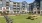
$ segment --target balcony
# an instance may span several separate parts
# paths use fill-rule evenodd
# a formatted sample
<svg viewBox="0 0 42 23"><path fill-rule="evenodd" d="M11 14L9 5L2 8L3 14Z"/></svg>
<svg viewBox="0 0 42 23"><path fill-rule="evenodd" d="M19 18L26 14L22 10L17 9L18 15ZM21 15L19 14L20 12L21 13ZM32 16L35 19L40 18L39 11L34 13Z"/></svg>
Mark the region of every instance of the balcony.
<svg viewBox="0 0 42 23"><path fill-rule="evenodd" d="M9 6L9 4L6 4L6 6Z"/></svg>
<svg viewBox="0 0 42 23"><path fill-rule="evenodd" d="M16 5L12 5L15 7L16 7Z"/></svg>
<svg viewBox="0 0 42 23"><path fill-rule="evenodd" d="M0 0L1 1L3 0Z"/></svg>
<svg viewBox="0 0 42 23"><path fill-rule="evenodd" d="M16 12L19 13L19 11Z"/></svg>
<svg viewBox="0 0 42 23"><path fill-rule="evenodd" d="M16 8L13 8L14 11L16 11Z"/></svg>
<svg viewBox="0 0 42 23"><path fill-rule="evenodd" d="M20 6L17 6L17 8L20 8Z"/></svg>
<svg viewBox="0 0 42 23"><path fill-rule="evenodd" d="M21 10L24 11L26 10Z"/></svg>
<svg viewBox="0 0 42 23"><path fill-rule="evenodd" d="M16 3L13 3L13 5L16 5Z"/></svg>
<svg viewBox="0 0 42 23"><path fill-rule="evenodd" d="M9 3L5 3L8 5L9 5Z"/></svg>
<svg viewBox="0 0 42 23"><path fill-rule="evenodd" d="M9 11L9 9L6 9L6 11Z"/></svg>
<svg viewBox="0 0 42 23"><path fill-rule="evenodd" d="M12 4L15 5L17 4Z"/></svg>
<svg viewBox="0 0 42 23"><path fill-rule="evenodd" d="M9 2L6 2L6 6L9 6Z"/></svg>
<svg viewBox="0 0 42 23"><path fill-rule="evenodd" d="M13 2L13 4L16 4L16 2Z"/></svg>
<svg viewBox="0 0 42 23"><path fill-rule="evenodd" d="M5 2L8 3L10 2Z"/></svg>
<svg viewBox="0 0 42 23"><path fill-rule="evenodd" d="M21 3L16 3L19 4Z"/></svg>
<svg viewBox="0 0 42 23"><path fill-rule="evenodd" d="M16 4L19 5L20 7L20 4Z"/></svg>
<svg viewBox="0 0 42 23"><path fill-rule="evenodd" d="M9 7L6 7L6 10L9 10Z"/></svg>

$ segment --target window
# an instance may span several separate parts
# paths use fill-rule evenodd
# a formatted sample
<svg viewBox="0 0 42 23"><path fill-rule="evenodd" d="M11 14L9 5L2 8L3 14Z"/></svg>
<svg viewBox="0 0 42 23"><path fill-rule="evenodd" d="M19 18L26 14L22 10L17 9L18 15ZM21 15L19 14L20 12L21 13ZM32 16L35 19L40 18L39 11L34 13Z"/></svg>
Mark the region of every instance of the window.
<svg viewBox="0 0 42 23"><path fill-rule="evenodd" d="M19 11L16 12L19 13Z"/></svg>
<svg viewBox="0 0 42 23"><path fill-rule="evenodd" d="M25 8L22 9L25 10Z"/></svg>
<svg viewBox="0 0 42 23"><path fill-rule="evenodd" d="M16 8L19 9L21 8Z"/></svg>
<svg viewBox="0 0 42 23"><path fill-rule="evenodd" d="M36 11L33 13L36 14Z"/></svg>
<svg viewBox="0 0 42 23"><path fill-rule="evenodd" d="M40 14L40 11L38 11L38 14Z"/></svg>
<svg viewBox="0 0 42 23"><path fill-rule="evenodd" d="M16 6L19 7L21 6Z"/></svg>
<svg viewBox="0 0 42 23"><path fill-rule="evenodd" d="M16 7L16 5L12 5L15 7Z"/></svg>
<svg viewBox="0 0 42 23"><path fill-rule="evenodd" d="M0 0L1 1L3 0Z"/></svg>
<svg viewBox="0 0 42 23"><path fill-rule="evenodd" d="M2 4L2 1L0 1L0 4Z"/></svg>
<svg viewBox="0 0 42 23"><path fill-rule="evenodd" d="M23 6L25 6L24 4Z"/></svg>
<svg viewBox="0 0 42 23"><path fill-rule="evenodd" d="M12 8L15 9L17 8Z"/></svg>
<svg viewBox="0 0 42 23"><path fill-rule="evenodd" d="M8 3L10 2L5 2Z"/></svg>
<svg viewBox="0 0 42 23"><path fill-rule="evenodd" d="M9 6L9 2L6 2L6 6Z"/></svg>
<svg viewBox="0 0 42 23"><path fill-rule="evenodd" d="M14 12L16 12L15 10Z"/></svg>
<svg viewBox="0 0 42 23"><path fill-rule="evenodd" d="M6 7L6 9L9 9L9 7Z"/></svg>
<svg viewBox="0 0 42 23"><path fill-rule="evenodd" d="M19 4L18 2L17 4Z"/></svg>
<svg viewBox="0 0 42 23"><path fill-rule="evenodd" d="M19 12L18 10L17 12Z"/></svg>
<svg viewBox="0 0 42 23"><path fill-rule="evenodd" d="M24 12L23 10L22 12Z"/></svg>
<svg viewBox="0 0 42 23"><path fill-rule="evenodd" d="M6 4L6 6L9 6L9 4Z"/></svg>
<svg viewBox="0 0 42 23"><path fill-rule="evenodd" d="M36 10L35 8L34 10Z"/></svg>
<svg viewBox="0 0 42 23"><path fill-rule="evenodd" d="M24 7L25 9L25 6L21 6Z"/></svg>
<svg viewBox="0 0 42 23"><path fill-rule="evenodd" d="M33 4L36 5L36 3Z"/></svg>
<svg viewBox="0 0 42 23"><path fill-rule="evenodd" d="M17 10L20 10L20 8L17 8Z"/></svg>
<svg viewBox="0 0 42 23"><path fill-rule="evenodd" d="M37 9L39 9L38 7Z"/></svg>
<svg viewBox="0 0 42 23"><path fill-rule="evenodd" d="M7 12L9 12L8 10Z"/></svg>
<svg viewBox="0 0 42 23"><path fill-rule="evenodd" d="M20 5L20 3L17 3L17 5Z"/></svg>
<svg viewBox="0 0 42 23"><path fill-rule="evenodd" d="M36 7L39 8L39 6Z"/></svg>
<svg viewBox="0 0 42 23"><path fill-rule="evenodd" d="M5 1L9 1L11 0L7 0Z"/></svg>
<svg viewBox="0 0 42 23"><path fill-rule="evenodd" d="M10 5L13 5L13 2L10 2Z"/></svg>
<svg viewBox="0 0 42 23"><path fill-rule="evenodd" d="M21 4L24 5L26 4Z"/></svg>
<svg viewBox="0 0 42 23"><path fill-rule="evenodd" d="M15 1L14 4L16 4Z"/></svg>
<svg viewBox="0 0 42 23"><path fill-rule="evenodd" d="M2 6L2 4L0 4L0 9Z"/></svg>

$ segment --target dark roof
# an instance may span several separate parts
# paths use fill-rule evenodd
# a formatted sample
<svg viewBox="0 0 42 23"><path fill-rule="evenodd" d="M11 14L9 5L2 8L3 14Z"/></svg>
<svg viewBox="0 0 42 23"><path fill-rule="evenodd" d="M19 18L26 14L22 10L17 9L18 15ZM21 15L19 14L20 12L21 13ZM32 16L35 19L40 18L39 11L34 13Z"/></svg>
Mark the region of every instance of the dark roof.
<svg viewBox="0 0 42 23"><path fill-rule="evenodd" d="M40 2L40 0L35 0L36 2Z"/></svg>

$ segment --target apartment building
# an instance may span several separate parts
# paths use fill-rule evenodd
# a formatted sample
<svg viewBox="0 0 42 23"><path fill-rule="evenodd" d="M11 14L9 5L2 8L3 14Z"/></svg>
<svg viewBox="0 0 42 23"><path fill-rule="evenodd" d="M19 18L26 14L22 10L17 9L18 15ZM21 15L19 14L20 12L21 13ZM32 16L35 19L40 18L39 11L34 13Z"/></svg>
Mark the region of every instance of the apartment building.
<svg viewBox="0 0 42 23"><path fill-rule="evenodd" d="M27 4L27 13L29 13L29 4Z"/></svg>
<svg viewBox="0 0 42 23"><path fill-rule="evenodd" d="M20 2L13 2L13 9L14 13L20 13Z"/></svg>
<svg viewBox="0 0 42 23"><path fill-rule="evenodd" d="M13 2L13 9L14 13L27 13L27 2L25 1L21 2Z"/></svg>
<svg viewBox="0 0 42 23"><path fill-rule="evenodd" d="M31 3L29 5L29 12L32 13L33 13L33 9L34 5L35 4Z"/></svg>
<svg viewBox="0 0 42 23"><path fill-rule="evenodd" d="M21 13L27 13L27 10L28 6L26 5L28 5L26 1L23 1L21 7Z"/></svg>
<svg viewBox="0 0 42 23"><path fill-rule="evenodd" d="M8 10L9 9L9 0L0 0L0 10L2 10L2 11L5 10L4 8L6 8ZM2 9L3 8L3 9Z"/></svg>
<svg viewBox="0 0 42 23"><path fill-rule="evenodd" d="M34 4L37 9L36 14L40 14L40 0L35 0L35 3Z"/></svg>
<svg viewBox="0 0 42 23"><path fill-rule="evenodd" d="M33 7L33 13L38 14L42 14L42 0L36 0L32 3L34 4ZM35 12L34 13L34 11L35 11Z"/></svg>
<svg viewBox="0 0 42 23"><path fill-rule="evenodd" d="M37 2L35 1L32 3L34 4L33 8L33 12L34 14L38 14L38 11L37 7L38 9Z"/></svg>
<svg viewBox="0 0 42 23"><path fill-rule="evenodd" d="M42 0L40 0L40 14L42 14Z"/></svg>
<svg viewBox="0 0 42 23"><path fill-rule="evenodd" d="M25 13L27 13L27 11L28 5L27 7L28 3L26 1L20 2L13 2L9 0L0 0L0 11L3 11L1 12L5 11L10 13L13 14Z"/></svg>

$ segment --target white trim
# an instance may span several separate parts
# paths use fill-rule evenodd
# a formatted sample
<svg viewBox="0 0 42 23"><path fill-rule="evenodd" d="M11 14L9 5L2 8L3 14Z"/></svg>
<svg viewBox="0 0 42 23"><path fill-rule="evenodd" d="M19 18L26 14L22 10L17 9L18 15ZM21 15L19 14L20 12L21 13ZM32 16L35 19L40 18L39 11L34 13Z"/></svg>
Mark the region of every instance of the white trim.
<svg viewBox="0 0 42 23"><path fill-rule="evenodd" d="M9 6L9 10L10 12L10 8Z"/></svg>
<svg viewBox="0 0 42 23"><path fill-rule="evenodd" d="M40 11L42 11L41 9Z"/></svg>
<svg viewBox="0 0 42 23"><path fill-rule="evenodd" d="M2 11L1 9L0 11Z"/></svg>

